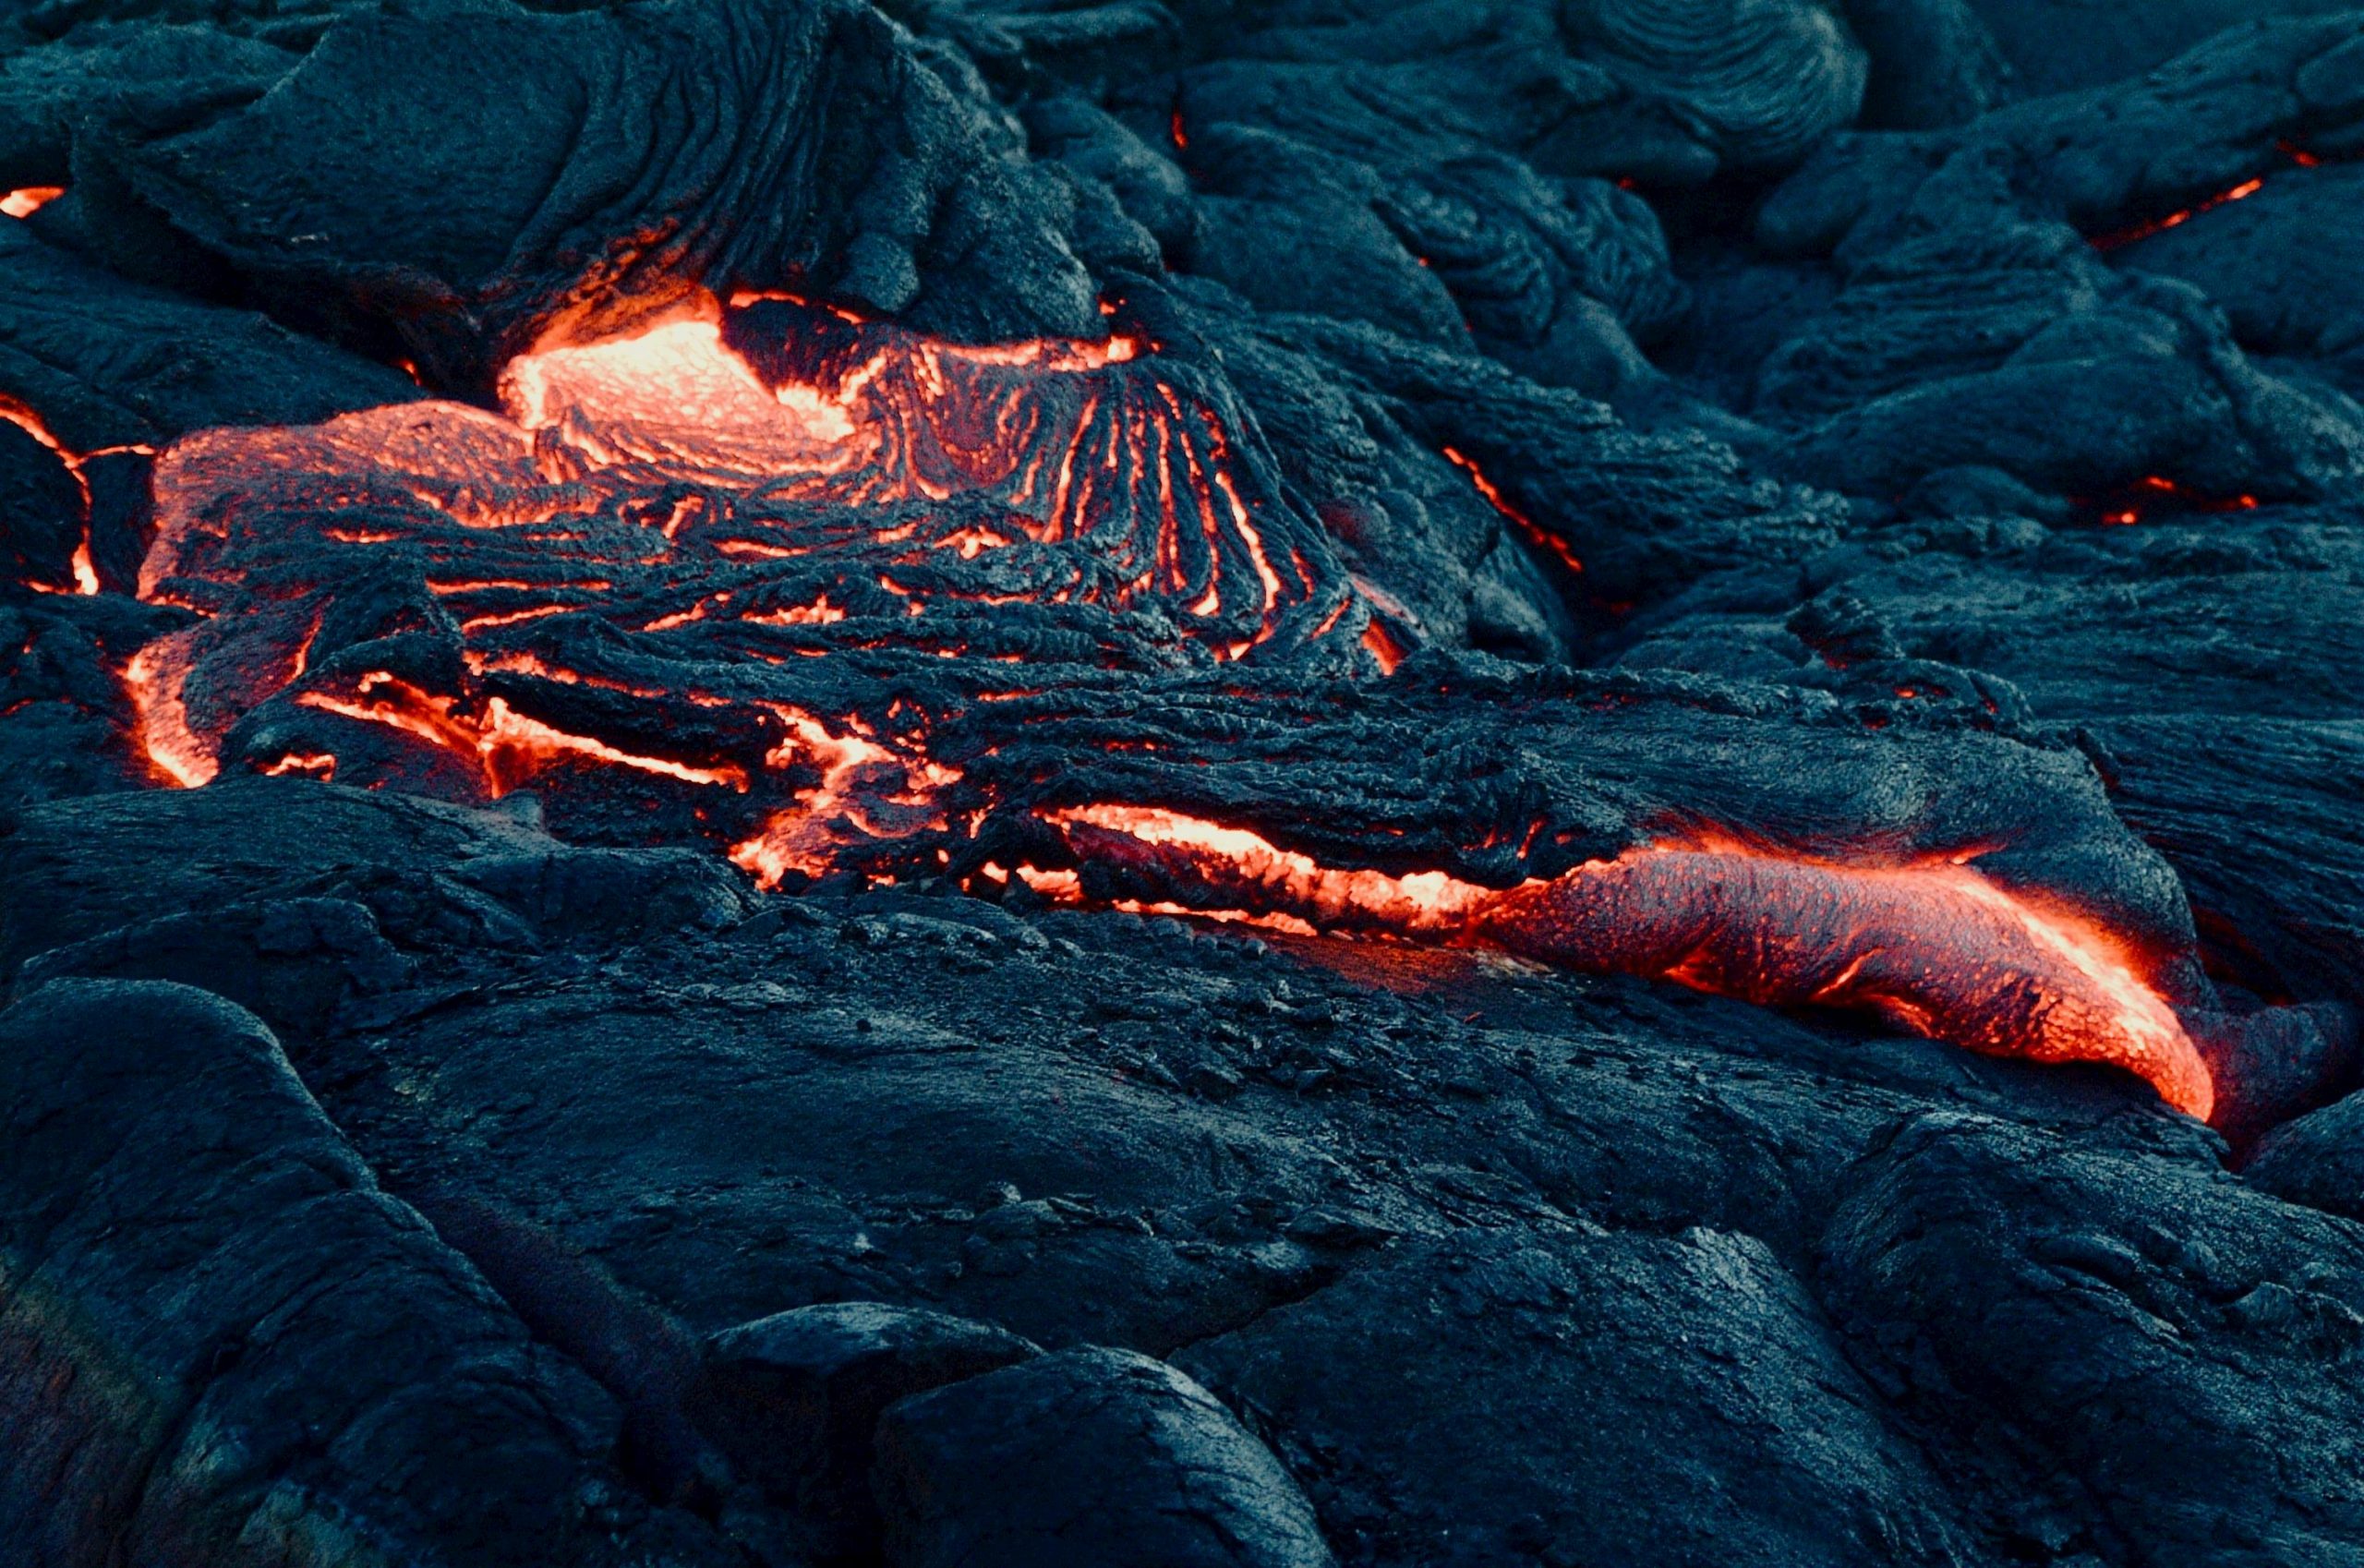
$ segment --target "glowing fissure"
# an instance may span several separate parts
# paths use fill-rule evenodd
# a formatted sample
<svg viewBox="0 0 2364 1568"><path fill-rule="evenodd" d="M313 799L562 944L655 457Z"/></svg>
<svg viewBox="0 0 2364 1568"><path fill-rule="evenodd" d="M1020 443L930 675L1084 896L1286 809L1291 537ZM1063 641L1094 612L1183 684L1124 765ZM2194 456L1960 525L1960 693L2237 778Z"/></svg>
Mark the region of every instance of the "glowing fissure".
<svg viewBox="0 0 2364 1568"><path fill-rule="evenodd" d="M1448 446L1441 450L1442 456L1467 475L1476 489L1529 544L1545 551L1575 574L1584 571L1581 560L1562 537L1542 526L1511 502L1476 463L1457 449Z"/></svg>
<svg viewBox="0 0 2364 1568"><path fill-rule="evenodd" d="M70 557L71 585L30 582L25 585L44 592L72 592L88 597L102 591L94 561L90 533L93 499L86 466L92 458L122 452L153 454L153 448L140 443L79 452L66 446L34 410L15 400L0 394L0 419L18 427L59 457L66 465L79 495L82 537Z"/></svg>
<svg viewBox="0 0 2364 1568"><path fill-rule="evenodd" d="M1096 865L1126 892L1098 900L1115 907L1184 912L1290 930L1374 931L1441 944L1484 946L1574 969L1635 973L1766 1005L1816 1005L1876 1009L1915 1032L1987 1054L2041 1061L2112 1063L2148 1079L2169 1104L2204 1120L2213 1110L2214 1088L2191 1038L2129 947L2091 918L2003 887L1968 864L1946 858L1904 864L1848 864L1708 838L1670 839L1505 889L1491 889L1434 871L1404 874L1329 867L1255 834L1155 807L1099 803L1041 813L1077 858L1079 867L1014 868L1035 892L1063 902L1088 903ZM1132 895L1134 884L1163 891L1163 898Z"/></svg>
<svg viewBox="0 0 2364 1568"><path fill-rule="evenodd" d="M730 766L699 766L667 758L633 754L595 738L573 734L516 711L503 697L490 697L479 717L459 712L451 699L435 695L386 671L361 676L352 698L309 691L296 697L297 705L404 732L447 752L473 757L481 767L488 794L497 797L521 786L555 759L576 757L701 786L722 787L743 792L750 787L746 770ZM206 760L209 778L214 765L210 754Z"/></svg>
<svg viewBox="0 0 2364 1568"><path fill-rule="evenodd" d="M2183 225L2206 213L2251 198L2265 187L2267 175L2252 175L2185 207L2147 221L2090 237L2088 243L2105 253L2124 247ZM2316 168L2323 163L2323 157L2286 141L2277 144L2276 151L2294 168Z"/></svg>

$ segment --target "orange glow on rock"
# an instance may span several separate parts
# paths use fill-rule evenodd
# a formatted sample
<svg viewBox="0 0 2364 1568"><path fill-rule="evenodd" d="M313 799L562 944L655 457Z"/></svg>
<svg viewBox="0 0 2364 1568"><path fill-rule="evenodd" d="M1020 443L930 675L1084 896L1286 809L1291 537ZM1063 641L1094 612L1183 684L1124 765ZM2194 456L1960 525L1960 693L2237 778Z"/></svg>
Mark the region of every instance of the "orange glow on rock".
<svg viewBox="0 0 2364 1568"><path fill-rule="evenodd" d="M96 594L100 589L100 570L90 556L90 476L82 468L98 452L77 452L54 435L41 416L12 397L0 397L0 416L63 459L83 501L83 540L73 548L73 587L33 581L25 585L49 595L70 591L74 594ZM120 452L147 452L147 447L110 447Z"/></svg>
<svg viewBox="0 0 2364 1568"><path fill-rule="evenodd" d="M766 761L776 768L805 764L820 769L819 784L801 792L795 809L776 814L758 834L731 847L728 857L766 889L778 887L791 871L817 879L837 867L839 853L848 844L901 834L943 820L932 804L932 791L958 779L958 772L918 759L903 759L873 741L835 731L812 714L787 705L770 705L791 736ZM900 790L860 790L858 786L900 770ZM883 799L899 820L880 823L871 814Z"/></svg>
<svg viewBox="0 0 2364 1568"><path fill-rule="evenodd" d="M514 711L502 698L495 697L488 702L476 744L498 794L521 786L549 763L574 755L698 785L725 787L742 793L749 788L745 770L731 766L699 767L669 759L628 753L594 738L572 734Z"/></svg>
<svg viewBox="0 0 2364 1568"><path fill-rule="evenodd" d="M308 777L325 782L333 782L337 759L330 754L304 754L291 753L260 770L267 777Z"/></svg>
<svg viewBox="0 0 2364 1568"><path fill-rule="evenodd" d="M2158 218L2091 238L2089 242L2095 249L2106 252L2123 247L2183 225L2206 213L2252 197L2264 187L2266 182L2263 176L2253 176L2184 208ZM2314 167L2322 162L2320 158L2285 144L2279 149L2298 167Z"/></svg>
<svg viewBox="0 0 2364 1568"><path fill-rule="evenodd" d="M1160 808L1096 803L1047 814L1044 818L1089 860L1094 846L1127 851L1140 845L1192 878L1221 877L1221 886L1237 894L1244 907L1258 913L1283 912L1318 928L1385 930L1407 934L1451 934L1463 930L1490 895L1487 890L1436 871L1397 877L1379 871L1326 868L1303 853L1281 849L1253 832L1222 826ZM1123 847L1107 842L1111 837L1131 841Z"/></svg>
<svg viewBox="0 0 2364 1568"><path fill-rule="evenodd" d="M1996 1056L2113 1064L2146 1078L2167 1103L2204 1121L2214 1110L2214 1086L2192 1040L2128 946L2089 917L2006 887L1955 859L1900 864L1851 864L1707 838L1669 840L1507 889L1491 889L1434 871L1406 874L1329 867L1254 834L1155 807L1097 803L1043 814L1084 867L1114 868L1125 882L1166 889L1166 898L1108 898L1111 906L1203 915L1289 929L1377 932L1449 945L1480 945L1565 967L1658 977L1758 1004L1871 1007L1914 1032ZM1017 868L1031 888L1061 902L1087 902L1087 877L1075 870Z"/></svg>
<svg viewBox="0 0 2364 1568"><path fill-rule="evenodd" d="M826 592L809 605L796 606L772 612L753 614L741 618L744 623L754 625L820 625L839 623L847 618L845 612L830 603Z"/></svg>
<svg viewBox="0 0 2364 1568"><path fill-rule="evenodd" d="M20 220L28 218L42 207L65 194L64 187L30 187L16 188L0 197L0 215Z"/></svg>
<svg viewBox="0 0 2364 1568"><path fill-rule="evenodd" d="M749 786L746 770L730 766L703 766L625 751L596 738L573 734L517 711L503 697L490 697L478 717L463 712L452 699L432 694L385 671L362 675L351 699L314 691L297 696L297 705L404 732L440 750L472 760L481 772L488 794L496 798L522 786L552 763L577 758L704 786L725 787L743 793Z"/></svg>
<svg viewBox="0 0 2364 1568"><path fill-rule="evenodd" d="M410 782L496 798L534 779L631 778L627 810L676 808L653 780L751 797L684 805L762 887L861 871L879 881L951 854L945 800L962 774L929 755L928 726L1023 691L933 697L934 679L815 713L740 676L802 657L1030 659L1050 638L1033 629L1000 646L981 605L1088 606L1100 621L1139 607L1201 668L1277 639L1356 641L1382 672L1396 671L1420 622L1376 586L1347 579L1275 488L1250 435L1224 426L1222 394L1126 337L968 347L773 294L696 300L618 339L537 344L500 377L501 412L435 401L349 414L309 428L210 430L175 443L155 469L157 536L139 573L142 597L200 606L213 620L152 643L125 670L140 742L159 780L193 787L215 777L232 725L271 698L379 730L364 737L322 719L261 772ZM1704 838L1671 839L1504 889L1434 871L1332 865L1257 832L1147 803L1099 802L1042 812L1023 841L1064 846L1035 866L1003 858L978 877L1059 901L1507 952L1567 967L1662 978L1761 1003L1874 1008L1915 1031L2002 1056L2114 1063L2146 1076L2173 1104L2205 1116L2214 1093L2190 1040L2134 951L2089 917L1996 883L1962 861L1860 863ZM435 657L405 651L356 680L335 656L306 674L335 577L384 544L402 547L402 632L430 622ZM1521 512L1465 454L1443 453L1520 537L1580 573L1574 550ZM330 561L315 579L248 577L251 561ZM675 706L595 734L624 697ZM1098 738L1110 753L1176 746L1152 733ZM1520 820L1500 837L1526 856L1545 825ZM2188 494L2158 478L2140 496L2189 504ZM1052 628L1081 649L1101 647L1071 620ZM669 718L706 739L675 747ZM973 836L992 806L963 814Z"/></svg>
<svg viewBox="0 0 2364 1568"><path fill-rule="evenodd" d="M149 763L151 774L160 782L181 788L196 788L211 782L220 769L212 748L190 731L181 690L188 673L187 638L175 634L153 642L135 655L125 670L125 682L133 706L135 737Z"/></svg>
<svg viewBox="0 0 2364 1568"><path fill-rule="evenodd" d="M32 408L16 400L0 394L0 419L15 425L54 453L65 463L79 493L84 537L72 556L72 585L29 583L25 585L45 592L68 591L83 595L96 595L101 587L93 561L89 531L92 498L86 465L90 458L115 452L129 452L150 454L154 449L143 444L102 449L85 453L67 447Z"/></svg>
<svg viewBox="0 0 2364 1568"><path fill-rule="evenodd" d="M1871 1007L1915 1032L1986 1054L2045 1062L2103 1062L2127 1068L2150 1080L2167 1103L2204 1121L2213 1110L2214 1087L2191 1039L2124 945L2093 920L2008 890L1968 865L1942 862L1899 866L1835 864L1727 845L1711 848L1653 846L1506 894L1485 911L1475 932L1509 951L1547 961L1658 976L1759 1004Z"/></svg>
<svg viewBox="0 0 2364 1568"><path fill-rule="evenodd" d="M1126 607L1142 594L1171 595L1207 626L1188 630L1227 658L1274 636L1283 610L1314 592L1301 552L1293 573L1277 561L1245 474L1213 410L1159 374L1136 337L959 345L780 295L742 293L726 308L706 296L627 335L586 344L548 343L513 359L499 380L502 414L432 401L368 410L302 428L209 430L175 444L155 476L159 536L141 573L142 597L155 597L174 577L204 576L222 531L199 515L279 475L316 476L305 501L434 509L474 529L548 528L596 519L606 505L650 530L647 557L682 549L753 563L807 556L816 546L765 521L736 522L730 497L759 494L766 509L804 503L901 510L869 537L971 560L1030 541L1084 549L1116 572L1078 572L1069 585L984 595L876 574L915 618L940 594L987 603L1027 597ZM791 625L762 600L732 609L720 596L633 624L659 631L709 619ZM455 606L472 631L536 619L534 606L512 601ZM954 500L999 513L999 523L913 521L908 507ZM554 589L489 577L464 585L437 581L438 592ZM338 538L382 538L386 530L346 527Z"/></svg>
<svg viewBox="0 0 2364 1568"><path fill-rule="evenodd" d="M1582 561L1564 539L1538 524L1510 501L1472 459L1453 447L1444 447L1441 455L1467 475L1479 493L1526 541L1555 558L1573 573L1583 573Z"/></svg>
<svg viewBox="0 0 2364 1568"><path fill-rule="evenodd" d="M2219 513L2254 510L2261 504L2256 495L2213 496L2164 476L2152 475L2141 477L2115 496L2099 503L2088 500L2079 504L2097 505L2097 520L2105 526L2129 526L2145 522L2153 508L2171 513Z"/></svg>

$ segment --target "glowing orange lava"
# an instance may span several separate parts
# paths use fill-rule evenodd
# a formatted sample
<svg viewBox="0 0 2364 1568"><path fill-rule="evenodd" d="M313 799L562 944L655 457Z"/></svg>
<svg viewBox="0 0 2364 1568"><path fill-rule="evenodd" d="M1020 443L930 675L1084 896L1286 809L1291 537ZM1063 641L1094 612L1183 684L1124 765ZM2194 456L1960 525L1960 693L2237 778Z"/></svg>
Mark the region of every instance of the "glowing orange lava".
<svg viewBox="0 0 2364 1568"><path fill-rule="evenodd" d="M220 770L211 747L191 733L180 692L187 674L187 648L184 640L169 637L152 643L133 657L123 677L133 704L135 735L158 781L185 789L209 784Z"/></svg>
<svg viewBox="0 0 2364 1568"><path fill-rule="evenodd" d="M209 430L175 443L155 467L157 534L139 576L141 597L198 608L206 619L151 643L125 671L139 741L160 782L203 785L224 765L494 798L531 782L699 822L761 886L946 862L995 809L990 800L947 821L952 787L983 788L932 754L932 739L974 708L1155 658L1181 669L1319 645L1394 672L1419 622L1379 587L1351 577L1270 474L1244 423L1226 427L1220 386L1159 362L1134 337L961 346L780 296L740 295L598 343L549 342L515 359L499 380L501 412L432 401L353 413L310 428ZM2091 919L1996 883L1963 861L1858 864L1704 838L1664 841L1506 889L1426 871L1331 866L1257 833L1152 805L1104 802L1044 812L1024 828L1046 864L990 862L977 876L1068 902L1502 950L1570 967L1660 977L1760 1002L1872 1007L1920 1032L2000 1055L2114 1063L2142 1074L2180 1108L2207 1116L2213 1092L2191 1042L2133 953ZM356 657L353 641L312 650L348 577L375 573L390 653ZM1462 452L1444 453L1520 536L1577 573L1574 551L1524 513ZM1027 689L935 673L937 659L1044 663ZM241 718L279 700L271 753L232 759L222 748ZM783 674L802 658L832 658L814 690L872 692L816 712ZM1100 738L1108 752L1153 752L1170 742L1149 733ZM1109 627L1152 627L1153 656L1128 654Z"/></svg>
<svg viewBox="0 0 2364 1568"><path fill-rule="evenodd" d="M1502 891L1431 872L1405 874L1331 868L1252 833L1153 807L1098 803L1043 814L1082 863L1168 896L1104 898L1115 907L1195 913L1292 930L1375 931L1435 942L1482 945L1562 966L1658 977L1761 1004L1875 1008L1914 1032L1994 1055L2115 1064L2148 1079L2169 1104L2204 1121L2214 1108L2214 1088L2191 1038L2129 949L2092 918L2008 889L1959 860L1852 865L1715 839L1669 840ZM1087 902L1086 878L1072 869L1018 867L1018 874L1038 892L1064 902Z"/></svg>
<svg viewBox="0 0 2364 1568"><path fill-rule="evenodd" d="M323 782L333 782L337 760L332 754L291 753L260 770L268 777L308 777Z"/></svg>
<svg viewBox="0 0 2364 1568"><path fill-rule="evenodd" d="M16 188L0 197L0 215L20 220L30 217L42 207L65 194L64 187L30 187Z"/></svg>
<svg viewBox="0 0 2364 1568"><path fill-rule="evenodd" d="M789 727L792 738L767 759L776 767L804 762L820 769L820 783L800 793L797 808L774 814L758 834L730 848L729 858L767 889L778 887L791 871L818 879L837 866L838 852L850 843L895 837L920 826L942 824L933 805L933 791L959 778L957 772L920 759L904 759L872 741L834 731L811 713L778 704L773 709ZM858 790L857 783L882 774L891 775L905 787L889 792ZM898 822L879 823L873 814L881 799L900 810Z"/></svg>
<svg viewBox="0 0 2364 1568"><path fill-rule="evenodd" d="M143 444L103 448L87 452L77 452L61 441L34 410L22 403L0 394L0 418L18 427L64 460L80 496L83 537L71 560L72 586L69 591L86 596L98 594L101 587L92 555L90 528L92 496L86 467L90 458L120 452L151 454L154 449ZM27 585L42 591L60 591L64 586L30 582Z"/></svg>
<svg viewBox="0 0 2364 1568"><path fill-rule="evenodd" d="M908 601L900 613L919 619L930 598L1098 603L1118 609L1154 595L1186 607L1185 629L1223 657L1236 657L1274 636L1284 611L1314 592L1302 549L1284 559L1259 516L1256 495L1214 411L1141 359L1144 344L1130 336L987 345L954 344L782 296L747 293L724 307L710 298L619 339L545 344L511 361L498 382L505 416L434 401L364 411L306 428L212 430L175 443L157 473L159 537L141 572L141 594L154 597L173 577L208 576L225 536L204 517L277 476L321 476L333 501L422 504L475 529L552 528L611 506L638 510L653 538L633 564L692 549L755 567L838 545L905 543L970 561L1028 541L1079 553L1062 583L979 592L874 571L869 580ZM740 522L730 497L752 497L766 516L802 503L879 509L961 501L969 515L916 522L907 509L862 537L814 540L784 525ZM800 621L779 607L717 593L633 624L657 632L723 618L755 624L826 624L855 612L840 597ZM471 630L515 623L547 612L510 600L453 605ZM485 578L460 597L505 587L548 597L560 585Z"/></svg>
<svg viewBox="0 0 2364 1568"><path fill-rule="evenodd" d="M523 786L552 763L570 759L593 761L701 786L723 787L743 793L750 786L746 770L727 765L705 766L625 751L597 738L573 734L516 711L502 697L491 697L477 715L463 711L452 699L432 694L388 672L375 670L360 677L350 698L315 691L299 694L297 705L405 733L445 752L471 760L481 769L487 794L495 798ZM209 776L217 766L209 751L202 757Z"/></svg>
<svg viewBox="0 0 2364 1568"><path fill-rule="evenodd" d="M2097 519L2106 526L2130 526L2145 521L2153 506L2178 513L2218 513L2254 510L2261 504L2256 496L2246 494L2225 497L2213 496L2162 476L2144 476L2116 498L2098 503ZM2079 504L2095 505L2089 500Z"/></svg>

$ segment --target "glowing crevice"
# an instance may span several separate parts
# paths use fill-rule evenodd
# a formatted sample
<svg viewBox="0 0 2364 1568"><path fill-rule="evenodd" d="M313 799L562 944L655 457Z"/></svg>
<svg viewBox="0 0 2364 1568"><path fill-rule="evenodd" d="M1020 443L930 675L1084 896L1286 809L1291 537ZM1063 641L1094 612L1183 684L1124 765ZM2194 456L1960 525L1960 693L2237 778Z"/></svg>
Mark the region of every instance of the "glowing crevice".
<svg viewBox="0 0 2364 1568"><path fill-rule="evenodd" d="M0 197L0 215L20 220L28 218L42 208L65 194L64 187L29 187L11 189Z"/></svg>
<svg viewBox="0 0 2364 1568"><path fill-rule="evenodd" d="M18 427L58 456L66 465L78 492L82 537L70 557L71 586L29 582L26 585L40 591L66 591L86 596L95 595L102 590L93 558L90 532L93 500L86 465L94 457L127 452L152 455L154 449L147 444L127 444L80 452L69 447L56 436L35 410L17 400L0 394L0 419Z"/></svg>

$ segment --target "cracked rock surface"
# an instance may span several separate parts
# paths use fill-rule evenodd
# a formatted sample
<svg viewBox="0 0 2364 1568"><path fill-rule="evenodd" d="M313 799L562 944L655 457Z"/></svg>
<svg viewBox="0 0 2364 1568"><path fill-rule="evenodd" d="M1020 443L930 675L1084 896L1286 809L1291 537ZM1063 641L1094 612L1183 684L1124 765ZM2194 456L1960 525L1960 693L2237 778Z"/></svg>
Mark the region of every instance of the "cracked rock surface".
<svg viewBox="0 0 2364 1568"><path fill-rule="evenodd" d="M1934 1568L2281 1568L2364 1561L2364 10L2174 0L2106 12L2055 0L39 0L0 16L0 1559L38 1568L1092 1568L1926 1564ZM2178 1045L2181 1080L2133 1051L2029 1045L2096 995Z"/></svg>

